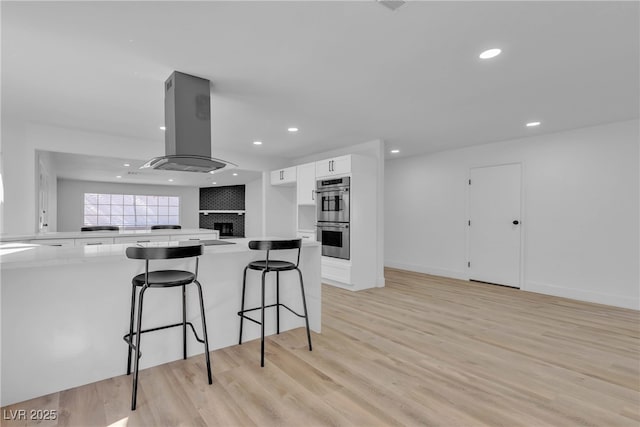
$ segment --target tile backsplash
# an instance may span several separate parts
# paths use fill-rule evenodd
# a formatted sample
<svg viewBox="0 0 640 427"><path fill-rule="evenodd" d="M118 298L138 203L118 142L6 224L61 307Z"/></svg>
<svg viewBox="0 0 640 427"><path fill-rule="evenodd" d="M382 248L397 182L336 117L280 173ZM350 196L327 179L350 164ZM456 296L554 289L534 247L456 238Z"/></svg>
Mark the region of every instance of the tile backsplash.
<svg viewBox="0 0 640 427"><path fill-rule="evenodd" d="M234 186L212 187L200 188L200 210L245 210L245 185L236 185Z"/></svg>
<svg viewBox="0 0 640 427"><path fill-rule="evenodd" d="M245 185L200 188L200 210L245 210ZM199 217L199 224L200 228L213 229L219 229L221 232L221 237L245 237L245 216L234 213L209 213L207 216L201 213ZM234 234L223 236L222 230L228 231L231 227Z"/></svg>

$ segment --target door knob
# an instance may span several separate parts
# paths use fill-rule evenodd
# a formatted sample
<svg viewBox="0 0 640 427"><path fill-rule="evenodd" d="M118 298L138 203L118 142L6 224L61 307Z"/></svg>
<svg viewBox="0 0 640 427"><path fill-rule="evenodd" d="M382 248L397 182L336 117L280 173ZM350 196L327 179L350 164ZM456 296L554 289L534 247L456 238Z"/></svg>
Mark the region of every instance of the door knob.
<svg viewBox="0 0 640 427"><path fill-rule="evenodd" d="M519 221L518 220L514 220L512 223L515 225L518 225L519 223Z"/></svg>

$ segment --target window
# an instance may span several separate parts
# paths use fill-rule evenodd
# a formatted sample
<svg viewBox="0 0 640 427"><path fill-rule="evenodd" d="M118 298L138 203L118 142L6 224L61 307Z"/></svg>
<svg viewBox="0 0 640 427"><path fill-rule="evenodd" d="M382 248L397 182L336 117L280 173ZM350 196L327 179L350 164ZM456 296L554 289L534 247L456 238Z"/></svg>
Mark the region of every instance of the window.
<svg viewBox="0 0 640 427"><path fill-rule="evenodd" d="M152 225L165 224L179 225L180 197L174 196L107 194L84 193L84 225L113 225L128 228L145 228Z"/></svg>

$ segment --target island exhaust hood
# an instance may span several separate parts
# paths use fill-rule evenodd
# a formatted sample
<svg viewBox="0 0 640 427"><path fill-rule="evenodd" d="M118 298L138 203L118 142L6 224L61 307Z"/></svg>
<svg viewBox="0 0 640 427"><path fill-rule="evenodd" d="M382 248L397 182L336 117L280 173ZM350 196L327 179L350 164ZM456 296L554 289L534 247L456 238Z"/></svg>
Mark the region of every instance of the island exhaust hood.
<svg viewBox="0 0 640 427"><path fill-rule="evenodd" d="M153 158L141 167L162 170L209 173L230 166L238 165L211 157L211 119L210 96L210 84L209 80L174 71L165 83L165 156Z"/></svg>

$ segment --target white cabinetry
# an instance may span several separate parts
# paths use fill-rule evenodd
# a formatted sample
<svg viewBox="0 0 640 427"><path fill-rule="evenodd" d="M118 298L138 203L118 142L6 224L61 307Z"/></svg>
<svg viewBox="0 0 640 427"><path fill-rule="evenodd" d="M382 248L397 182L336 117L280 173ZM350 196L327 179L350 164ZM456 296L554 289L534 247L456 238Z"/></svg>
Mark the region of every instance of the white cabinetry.
<svg viewBox="0 0 640 427"><path fill-rule="evenodd" d="M139 243L160 242L167 242L171 240L170 236L167 235L163 236L148 236L143 235L139 236L134 236L118 237L114 238L114 244L129 243Z"/></svg>
<svg viewBox="0 0 640 427"><path fill-rule="evenodd" d="M37 240L30 240L29 243L48 246L52 246L71 247L75 246L75 239L39 239Z"/></svg>
<svg viewBox="0 0 640 427"><path fill-rule="evenodd" d="M316 163L309 163L303 165L297 166L297 205L315 205L315 195L316 173Z"/></svg>
<svg viewBox="0 0 640 427"><path fill-rule="evenodd" d="M295 185L296 181L296 166L277 170L271 172L271 185Z"/></svg>
<svg viewBox="0 0 640 427"><path fill-rule="evenodd" d="M302 241L315 241L316 239L316 233L313 231L300 231L300 229L297 233L297 238L300 238L304 240Z"/></svg>
<svg viewBox="0 0 640 427"><path fill-rule="evenodd" d="M319 178L338 175L351 174L351 155L346 155L316 162L316 177Z"/></svg>
<svg viewBox="0 0 640 427"><path fill-rule="evenodd" d="M194 240L192 241L205 240L217 240L219 237L219 232L218 231L210 233L203 234L185 235L175 235L171 236L171 241L189 241Z"/></svg>
<svg viewBox="0 0 640 427"><path fill-rule="evenodd" d="M99 245L108 244L113 244L114 242L114 238L112 237L106 238L108 237L93 237L91 238L83 238L75 239L75 246Z"/></svg>

